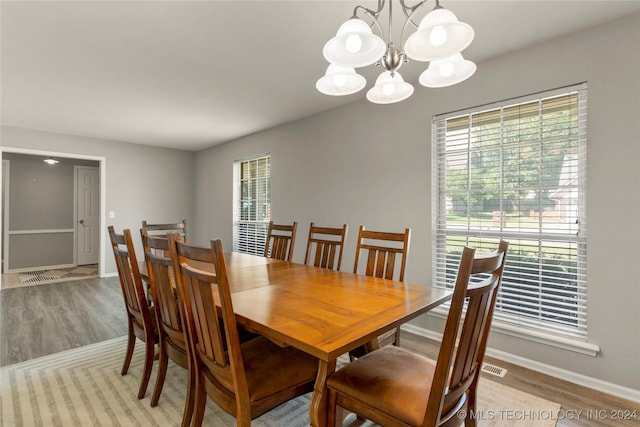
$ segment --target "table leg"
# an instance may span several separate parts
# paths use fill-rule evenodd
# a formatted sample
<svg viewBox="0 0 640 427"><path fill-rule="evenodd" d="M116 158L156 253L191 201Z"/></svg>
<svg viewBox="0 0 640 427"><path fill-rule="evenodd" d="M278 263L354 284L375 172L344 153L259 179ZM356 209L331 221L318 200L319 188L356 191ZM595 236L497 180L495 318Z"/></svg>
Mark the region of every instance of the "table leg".
<svg viewBox="0 0 640 427"><path fill-rule="evenodd" d="M326 381L329 375L335 371L336 365L336 361L335 359L329 362L319 361L319 367L312 397L309 408L309 414L311 422L311 426L316 427L326 427L327 417L328 391L327 392Z"/></svg>

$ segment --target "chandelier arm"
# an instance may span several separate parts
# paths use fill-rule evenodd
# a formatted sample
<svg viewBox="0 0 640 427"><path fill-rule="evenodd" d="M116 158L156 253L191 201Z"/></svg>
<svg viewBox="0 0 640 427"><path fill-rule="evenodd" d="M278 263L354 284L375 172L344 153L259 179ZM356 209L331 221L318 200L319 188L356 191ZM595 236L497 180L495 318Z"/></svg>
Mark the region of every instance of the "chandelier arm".
<svg viewBox="0 0 640 427"><path fill-rule="evenodd" d="M417 9L418 9L430 0L423 0L413 6L408 6L405 4L405 0L400 0L401 5L405 16L408 21L417 29L420 25L412 20L413 16ZM436 4L434 9L439 7L439 0L435 0Z"/></svg>
<svg viewBox="0 0 640 427"><path fill-rule="evenodd" d="M406 18L401 32L401 46L404 46L405 38L404 36L406 31L407 26L411 23L416 29L420 26L413 21L413 17L417 10L430 0L423 0L413 6L408 6L405 4L405 0L399 0ZM436 2L436 8L439 7L439 0L435 0Z"/></svg>
<svg viewBox="0 0 640 427"><path fill-rule="evenodd" d="M353 17L357 17L357 9L361 9L371 18L372 22L371 27L375 25L381 37L384 38L384 33L377 17L378 17L384 5L384 0L379 0L379 9L376 11L371 10L362 6L356 6Z"/></svg>
<svg viewBox="0 0 640 427"><path fill-rule="evenodd" d="M382 8L384 5L384 0L380 1L379 0L379 5L377 10L373 10L365 7L361 5L357 5L354 9L353 13L352 18L358 18L358 17L357 13L359 9L363 10L366 13L371 16L378 16L382 10Z"/></svg>

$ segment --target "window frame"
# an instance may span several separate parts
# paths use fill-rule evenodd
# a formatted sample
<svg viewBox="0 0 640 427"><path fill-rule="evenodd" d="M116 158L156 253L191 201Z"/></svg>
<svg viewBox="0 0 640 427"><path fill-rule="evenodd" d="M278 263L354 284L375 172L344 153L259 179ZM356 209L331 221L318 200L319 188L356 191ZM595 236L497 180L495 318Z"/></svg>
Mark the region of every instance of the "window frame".
<svg viewBox="0 0 640 427"><path fill-rule="evenodd" d="M450 287L455 277L459 260L451 249L457 246L461 249L465 244L478 247L479 252L493 250L501 237L510 241L510 254L507 258L501 293L495 310L493 328L503 333L592 355L596 355L600 348L588 342L586 287L586 257L587 245L586 222L586 161L587 131L586 127L587 83L579 84L434 116L432 122L432 181L433 285L439 287ZM565 156L561 168L567 163L571 165L572 176L577 178L576 192L577 201L572 207L571 214L578 214L578 224L567 226L569 231L553 230L545 235L545 227L550 226L544 222L540 203L538 230L533 227L534 232L526 232L524 226L506 227L505 220L506 212L503 208L504 192L510 189L505 185L506 129L510 129L503 122L503 113L512 107L522 108L576 93L577 101L577 133L566 138L576 138L575 162L569 163ZM524 242L536 241L543 249L545 239L551 239L555 242L565 241L576 251L570 267L575 269L576 286L575 295L576 325L559 324L542 319L546 311L541 309L539 319L534 319L528 314L516 313L513 309L514 299L509 290L520 281L522 289L526 290L521 269L519 273L515 272L513 266L518 264L518 250L524 247ZM499 190L499 207L496 228L496 217L483 221L494 221L485 227L473 225L474 220L481 225L485 224L471 213L471 194L477 190L472 190L473 154L485 158L491 149L483 147L481 126L473 124L471 117L489 117L494 114L499 125L495 135L489 135L488 142L499 142L491 150L499 152L498 168L500 177L498 187L478 187L482 190ZM447 213L452 207L451 195L454 191L447 188L447 170L453 177L452 168L447 169L447 163L453 156L451 146L457 142L461 148L460 152L468 154L466 168L467 182L463 182L462 196L467 193L466 212L467 218L466 225L447 223ZM447 133L447 122L462 121L469 116L469 125L460 142ZM510 142L510 148L545 144L543 124L539 124L540 134L539 140L523 142L519 133L517 143ZM539 200L544 189L541 181L544 175L540 172L538 176L538 186L533 188ZM538 116L541 123L546 110L542 107L539 111L531 110L531 116ZM541 292L540 300L549 307L553 306L548 295ZM546 280L539 280L539 288L546 291ZM542 152L537 159L541 166L545 164ZM481 191L475 196L480 197L483 205L486 201ZM525 312L527 305L521 301L520 311ZM534 267L544 273L550 267ZM538 260L542 266L547 257L542 256ZM436 310L441 316L444 310ZM573 305L566 310L574 310ZM557 311L565 310L564 306Z"/></svg>
<svg viewBox="0 0 640 427"><path fill-rule="evenodd" d="M264 249L269 222L271 218L271 155L267 153L248 158L234 161L233 172L233 251L262 256ZM244 166L248 175L243 176ZM265 192L259 196L258 191Z"/></svg>

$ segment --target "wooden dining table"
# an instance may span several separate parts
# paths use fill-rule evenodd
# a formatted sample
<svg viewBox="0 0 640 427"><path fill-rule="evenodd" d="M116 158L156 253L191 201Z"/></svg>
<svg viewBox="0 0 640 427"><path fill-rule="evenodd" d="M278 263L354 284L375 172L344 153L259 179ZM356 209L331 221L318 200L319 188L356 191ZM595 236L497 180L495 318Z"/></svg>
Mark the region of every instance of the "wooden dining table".
<svg viewBox="0 0 640 427"><path fill-rule="evenodd" d="M283 346L291 346L316 357L320 364L309 409L311 426L325 427L328 397L326 382L328 376L335 370L338 357L361 346L376 347L377 337L451 299L451 291L427 286L394 281L233 252L225 254L228 278L232 293L232 302L238 324L248 330L262 335ZM144 276L146 269L143 265L141 272Z"/></svg>

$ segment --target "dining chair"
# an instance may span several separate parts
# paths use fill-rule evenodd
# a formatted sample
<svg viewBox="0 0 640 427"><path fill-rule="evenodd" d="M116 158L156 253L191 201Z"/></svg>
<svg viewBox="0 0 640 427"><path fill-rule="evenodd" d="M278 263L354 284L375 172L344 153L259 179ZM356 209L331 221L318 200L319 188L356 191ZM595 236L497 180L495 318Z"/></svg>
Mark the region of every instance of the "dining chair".
<svg viewBox="0 0 640 427"><path fill-rule="evenodd" d="M340 270L343 253L343 249L348 227L345 223L341 228L322 227L317 226L312 221L310 225L304 264L311 265L317 267Z"/></svg>
<svg viewBox="0 0 640 427"><path fill-rule="evenodd" d="M297 226L297 222L295 222L291 225L277 225L270 220L264 250L264 256L276 259L283 260L290 262L292 261Z"/></svg>
<svg viewBox="0 0 640 427"><path fill-rule="evenodd" d="M145 220L142 221L142 228L147 229L150 235L160 235L165 237L171 232L176 232L179 234L182 241L186 242L188 241L187 228L187 221L188 220L184 219L180 222L174 223L162 223L150 224Z"/></svg>
<svg viewBox="0 0 640 427"><path fill-rule="evenodd" d="M368 276L400 281L404 281L405 269L409 251L411 230L407 227L404 232L387 232L366 230L364 224L359 227L353 272L357 274L364 264L363 273ZM400 345L400 326L394 330L387 332L378 338L378 347L390 344ZM351 358L358 357L370 350L365 347L361 347L349 353Z"/></svg>
<svg viewBox="0 0 640 427"><path fill-rule="evenodd" d="M251 420L293 398L313 390L319 363L317 359L291 347L282 347L261 336L242 343L239 339L236 319L234 314L224 254L221 240L213 240L210 248L191 246L181 242L175 242L174 266L178 285L183 291L188 320L189 342L196 374L195 407L192 423L193 427L201 426L203 419L207 395L222 409L236 418L238 426L251 426Z"/></svg>
<svg viewBox="0 0 640 427"><path fill-rule="evenodd" d="M149 381L153 365L155 344L158 340L154 308L148 304L140 274L130 230L125 228L122 234L117 234L113 226L109 226L108 231L116 263L126 310L128 331L127 347L121 375L126 375L131 361L137 338L145 343L145 355L142 378L137 396L139 400L144 397Z"/></svg>
<svg viewBox="0 0 640 427"><path fill-rule="evenodd" d="M350 363L330 376L326 382L329 392L328 425L340 425L346 412L351 411L380 425L409 426L458 426L464 422L466 426L475 426L475 419L467 414L475 414L478 379L484 357L496 300L501 282L509 242L501 240L496 251L489 254L475 256L475 249L466 246L463 250L437 361L433 361L402 348L389 346L378 349Z"/></svg>
<svg viewBox="0 0 640 427"><path fill-rule="evenodd" d="M194 370L189 368L191 363L188 348L188 338L183 317L184 313L175 283L172 257L171 256L169 239L180 239L179 233L171 233L166 237L149 235L148 229L143 228L140 230L145 257L147 272L157 325L159 342L159 364L156 376L156 381L151 400L151 407L157 406L165 381L169 358L178 366L186 369L188 376L185 405L183 413L182 426L185 427L189 426L193 412L194 404L194 395L192 391L195 386Z"/></svg>

